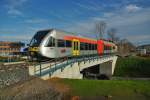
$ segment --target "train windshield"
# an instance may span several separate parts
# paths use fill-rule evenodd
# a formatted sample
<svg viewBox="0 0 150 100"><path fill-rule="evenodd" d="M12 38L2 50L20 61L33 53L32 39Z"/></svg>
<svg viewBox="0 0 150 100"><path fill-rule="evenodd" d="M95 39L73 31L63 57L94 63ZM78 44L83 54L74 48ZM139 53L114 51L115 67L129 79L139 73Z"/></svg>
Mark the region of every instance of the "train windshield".
<svg viewBox="0 0 150 100"><path fill-rule="evenodd" d="M35 34L30 43L30 46L39 46L44 37L51 31L47 30L45 31L39 31Z"/></svg>

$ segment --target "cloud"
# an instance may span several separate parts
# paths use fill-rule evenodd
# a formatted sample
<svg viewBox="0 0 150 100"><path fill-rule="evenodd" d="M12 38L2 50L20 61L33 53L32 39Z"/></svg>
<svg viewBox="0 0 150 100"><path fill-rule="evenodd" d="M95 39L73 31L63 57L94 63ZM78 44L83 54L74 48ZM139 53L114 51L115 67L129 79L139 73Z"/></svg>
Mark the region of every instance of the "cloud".
<svg viewBox="0 0 150 100"><path fill-rule="evenodd" d="M0 35L5 33L6 34L12 33L16 32L16 29L12 28L7 29L9 28L1 28L0 31Z"/></svg>
<svg viewBox="0 0 150 100"><path fill-rule="evenodd" d="M20 9L24 6L22 5L28 1L29 0L7 0L7 4L5 6L6 10L7 8L7 13L10 15L14 15L12 16L16 15L14 16L18 15L22 15L23 14L21 10Z"/></svg>
<svg viewBox="0 0 150 100"><path fill-rule="evenodd" d="M116 16L112 16L112 18L108 18L108 23L110 23L110 26L118 27L122 27L120 26L125 27L133 26L136 25L134 26L141 24L142 23L146 23L144 22L150 21L150 12L149 14L150 10L150 9L145 9L140 12L131 14L126 13L121 15L120 14L114 15Z"/></svg>
<svg viewBox="0 0 150 100"><path fill-rule="evenodd" d="M41 23L39 24L44 23L48 22L48 20L44 19L28 19L24 21L26 22L24 23L34 24L36 24Z"/></svg>
<svg viewBox="0 0 150 100"><path fill-rule="evenodd" d="M131 5L127 5L125 8L126 11L131 12L135 12L141 10L143 8L136 6L138 5L129 4Z"/></svg>
<svg viewBox="0 0 150 100"><path fill-rule="evenodd" d="M4 41L2 40L7 41L26 41L31 40L32 36L30 35L21 35L23 34L19 35L15 36L17 35L12 36L14 35L5 35L0 37L0 40Z"/></svg>
<svg viewBox="0 0 150 100"><path fill-rule="evenodd" d="M133 43L137 45L148 44L150 43L150 34L141 34L139 35L133 35L127 36L127 38L128 40L133 42Z"/></svg>
<svg viewBox="0 0 150 100"><path fill-rule="evenodd" d="M116 28L118 30L118 34L117 35L121 38L127 38L131 36L129 35L136 35L138 36L137 39L133 40L131 38L129 39L133 42L137 42L139 37L139 39L141 39L141 41L146 41L143 39L148 39L146 40L150 42L150 38L146 37L146 36L148 33L149 35L150 29L146 27L149 26L150 20L150 8L144 8L140 10L137 12L131 13L127 13L123 8L119 11L121 12L114 12L116 11L110 12L105 12L103 16L100 16L92 17L89 19L85 21L82 21L78 22L72 26L67 30L80 33L86 33L90 34L94 32L94 28L95 22L100 21L105 21L107 24L107 29L112 28ZM145 35L143 36L140 34L147 34ZM140 38L141 36L142 38Z"/></svg>
<svg viewBox="0 0 150 100"><path fill-rule="evenodd" d="M131 35L128 37L126 37L130 40L135 41L146 40L150 40L150 34L142 34L140 35Z"/></svg>
<svg viewBox="0 0 150 100"><path fill-rule="evenodd" d="M86 5L79 3L77 3L75 4L81 8L83 8L87 10L97 11L98 9L95 7L90 5Z"/></svg>
<svg viewBox="0 0 150 100"><path fill-rule="evenodd" d="M88 1L90 0L84 2L87 2L83 4L84 3L78 2L74 2L75 5L84 10L94 11L98 11L103 7L100 7L100 5L93 1Z"/></svg>
<svg viewBox="0 0 150 100"><path fill-rule="evenodd" d="M13 15L22 15L22 12L16 9L12 9L8 11L8 14Z"/></svg>

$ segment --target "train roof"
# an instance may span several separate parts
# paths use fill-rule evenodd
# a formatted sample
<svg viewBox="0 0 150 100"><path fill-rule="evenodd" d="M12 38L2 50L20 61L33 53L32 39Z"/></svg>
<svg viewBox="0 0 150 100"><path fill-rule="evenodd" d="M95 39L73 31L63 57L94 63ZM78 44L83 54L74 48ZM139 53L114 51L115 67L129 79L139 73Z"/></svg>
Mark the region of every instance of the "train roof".
<svg viewBox="0 0 150 100"><path fill-rule="evenodd" d="M53 28L49 28L51 29L47 29L39 30L40 31L55 31L64 32L62 33L70 35L83 38L87 39L94 40L96 41L97 39L86 37L81 35L79 36L80 35L72 32L68 32L60 29ZM103 40L105 43L114 44L112 41L109 41L105 39L100 39Z"/></svg>
<svg viewBox="0 0 150 100"><path fill-rule="evenodd" d="M95 40L97 39L87 37L77 34L73 32L70 32L59 29L51 28L52 29L48 29L38 30L41 31L59 31L69 35L80 37L87 39Z"/></svg>

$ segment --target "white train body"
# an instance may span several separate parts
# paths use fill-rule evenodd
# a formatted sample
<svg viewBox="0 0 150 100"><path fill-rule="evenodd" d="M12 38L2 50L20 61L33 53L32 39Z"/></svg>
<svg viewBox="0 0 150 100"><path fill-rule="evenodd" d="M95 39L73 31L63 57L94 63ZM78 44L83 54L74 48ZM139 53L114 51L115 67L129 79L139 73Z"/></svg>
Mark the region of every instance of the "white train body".
<svg viewBox="0 0 150 100"><path fill-rule="evenodd" d="M59 58L69 56L77 56L98 54L97 43L98 43L96 39L94 39L83 37L76 36L71 33L66 32L54 29L49 29L51 30L44 30L38 31L32 39L30 45L29 52L31 57L36 56L34 55L39 55L48 58ZM108 53L112 52L112 53L116 51L117 49L116 45L112 43L108 43L115 47L115 48L111 50L103 51ZM104 44L107 41L103 41Z"/></svg>

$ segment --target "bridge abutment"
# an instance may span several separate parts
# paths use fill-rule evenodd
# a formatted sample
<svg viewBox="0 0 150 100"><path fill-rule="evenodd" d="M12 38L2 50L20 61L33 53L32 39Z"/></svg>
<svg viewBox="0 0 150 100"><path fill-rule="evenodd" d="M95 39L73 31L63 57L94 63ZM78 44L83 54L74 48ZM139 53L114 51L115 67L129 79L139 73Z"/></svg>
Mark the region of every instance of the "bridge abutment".
<svg viewBox="0 0 150 100"><path fill-rule="evenodd" d="M99 65L100 69L99 67L100 71L99 70L100 74L107 75L105 76L111 77L112 76L114 72L117 59L115 56L112 60L102 63Z"/></svg>

